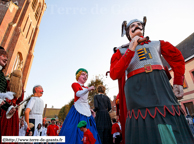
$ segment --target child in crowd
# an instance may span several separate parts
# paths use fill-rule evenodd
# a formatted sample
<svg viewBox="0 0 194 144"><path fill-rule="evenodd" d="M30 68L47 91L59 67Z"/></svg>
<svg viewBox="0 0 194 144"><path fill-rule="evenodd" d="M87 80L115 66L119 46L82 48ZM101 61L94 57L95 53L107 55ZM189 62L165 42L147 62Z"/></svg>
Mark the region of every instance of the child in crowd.
<svg viewBox="0 0 194 144"><path fill-rule="evenodd" d="M113 143L116 144L120 144L121 140L121 132L120 127L116 121L116 119L114 118L112 119L113 125L112 126L112 130L111 134L113 135Z"/></svg>
<svg viewBox="0 0 194 144"><path fill-rule="evenodd" d="M47 128L48 124L46 123L45 125L43 122L42 129L42 136L47 136Z"/></svg>
<svg viewBox="0 0 194 144"><path fill-rule="evenodd" d="M95 144L96 140L93 135L90 131L90 130L86 128L87 123L85 122L87 121L80 121L77 126L79 129L80 127L80 130L84 132L83 139L82 138L83 144Z"/></svg>
<svg viewBox="0 0 194 144"><path fill-rule="evenodd" d="M30 130L27 136L32 136L33 134L34 133Z"/></svg>
<svg viewBox="0 0 194 144"><path fill-rule="evenodd" d="M34 136L42 136L42 134L41 123L39 123L34 133Z"/></svg>

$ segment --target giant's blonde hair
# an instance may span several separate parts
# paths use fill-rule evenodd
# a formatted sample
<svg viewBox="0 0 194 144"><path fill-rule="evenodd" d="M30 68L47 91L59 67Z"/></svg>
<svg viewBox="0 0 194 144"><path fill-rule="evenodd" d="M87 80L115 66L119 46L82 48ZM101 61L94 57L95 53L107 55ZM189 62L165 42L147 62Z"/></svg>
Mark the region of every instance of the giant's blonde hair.
<svg viewBox="0 0 194 144"><path fill-rule="evenodd" d="M18 98L21 96L22 92L22 72L19 70L15 70L11 73L10 78L10 84L9 82L10 91L14 92L16 94L14 95L17 99Z"/></svg>

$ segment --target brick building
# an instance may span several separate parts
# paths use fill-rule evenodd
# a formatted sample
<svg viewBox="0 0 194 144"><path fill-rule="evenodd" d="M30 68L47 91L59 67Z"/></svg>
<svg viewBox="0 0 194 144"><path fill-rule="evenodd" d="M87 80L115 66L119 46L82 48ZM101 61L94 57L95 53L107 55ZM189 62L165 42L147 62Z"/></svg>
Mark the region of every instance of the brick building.
<svg viewBox="0 0 194 144"><path fill-rule="evenodd" d="M194 33L191 34L191 35L186 38L186 39L181 42L176 46L181 52L185 60L185 77L183 86L184 90L184 94L183 99L179 100L181 106L185 112L187 114L191 114L189 115L194 116ZM171 85L173 85L173 72L170 68L170 73L172 77L172 78L170 81ZM164 65L170 67L169 65L168 64L165 60L164 63L163 61Z"/></svg>
<svg viewBox="0 0 194 144"><path fill-rule="evenodd" d="M22 67L23 77L22 81L25 89L30 71L32 63L34 57L33 52L34 54L34 49L38 35L39 31L39 26L43 15L46 8L45 0L0 0L0 45L5 48L8 53L8 62L5 71L5 75L9 74L14 70L19 68L17 67Z"/></svg>

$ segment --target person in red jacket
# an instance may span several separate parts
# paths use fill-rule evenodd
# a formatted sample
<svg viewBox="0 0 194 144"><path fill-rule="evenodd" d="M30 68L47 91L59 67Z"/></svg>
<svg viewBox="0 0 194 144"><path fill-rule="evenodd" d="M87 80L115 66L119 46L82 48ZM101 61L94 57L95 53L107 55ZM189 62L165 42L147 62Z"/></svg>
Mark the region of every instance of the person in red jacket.
<svg viewBox="0 0 194 144"><path fill-rule="evenodd" d="M80 121L77 126L79 129L80 127L80 130L84 132L83 139L82 138L83 144L95 144L96 140L90 130L86 128L87 123L85 122L87 121Z"/></svg>
<svg viewBox="0 0 194 144"><path fill-rule="evenodd" d="M111 134L113 135L113 144L120 144L121 140L121 132L120 127L117 122L115 118L113 118L112 121L113 122Z"/></svg>
<svg viewBox="0 0 194 144"><path fill-rule="evenodd" d="M52 124L48 126L47 131L47 136L57 136L57 130L59 129L58 126L55 125L55 119L53 118L52 117L51 122Z"/></svg>
<svg viewBox="0 0 194 144"><path fill-rule="evenodd" d="M118 80L119 84L119 99L121 116L123 116L121 123L122 127L123 140L125 140L125 144L132 144L136 143L140 144L161 143L182 143L187 144L194 143L194 139L185 119L180 105L177 99L181 99L183 96L183 81L185 69L185 64L184 59L180 51L170 43L162 40L158 41L151 41L145 38L144 37L144 32L146 21L145 17L143 22L137 19L133 19L128 23L124 20L122 27L122 35L126 35L129 41L128 45L122 45L113 55L111 59L110 76L113 80ZM161 54L169 64L174 72L174 78L173 89L172 89L162 63Z"/></svg>

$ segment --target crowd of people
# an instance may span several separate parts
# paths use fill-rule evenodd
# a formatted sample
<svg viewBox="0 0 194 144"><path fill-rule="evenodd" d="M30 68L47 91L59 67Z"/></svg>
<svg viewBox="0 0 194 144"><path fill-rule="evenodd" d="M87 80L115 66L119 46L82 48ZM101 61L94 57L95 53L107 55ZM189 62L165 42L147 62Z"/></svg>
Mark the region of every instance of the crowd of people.
<svg viewBox="0 0 194 144"><path fill-rule="evenodd" d="M19 136L58 136L59 133L62 126L61 127L61 122L55 120L55 118L53 118L52 117L51 122L50 121L46 122L43 121L43 123L39 123L35 129L34 133L32 130L28 130L28 126L23 116L20 119L19 128L20 126L19 131Z"/></svg>

